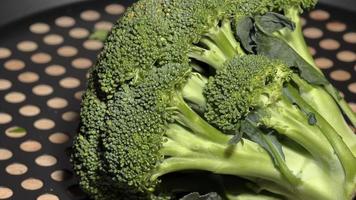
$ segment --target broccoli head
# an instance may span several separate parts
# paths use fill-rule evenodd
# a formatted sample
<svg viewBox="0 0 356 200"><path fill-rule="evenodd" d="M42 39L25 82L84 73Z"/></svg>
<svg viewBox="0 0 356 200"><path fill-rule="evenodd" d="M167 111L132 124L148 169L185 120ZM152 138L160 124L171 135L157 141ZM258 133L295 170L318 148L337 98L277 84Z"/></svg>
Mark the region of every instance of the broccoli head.
<svg viewBox="0 0 356 200"><path fill-rule="evenodd" d="M316 0L194 0L140 0L131 7L113 28L106 39L105 45L90 73L87 89L83 97L81 112L81 121L78 134L74 140L72 158L74 170L79 178L81 187L95 200L130 199L172 200L180 198L193 200L204 199L323 199L328 200L351 199L355 192L356 183L356 137L348 126L339 107L354 123L354 116L319 70L314 65L301 34L298 15L305 9L313 8ZM240 181L225 181L232 177Z"/></svg>

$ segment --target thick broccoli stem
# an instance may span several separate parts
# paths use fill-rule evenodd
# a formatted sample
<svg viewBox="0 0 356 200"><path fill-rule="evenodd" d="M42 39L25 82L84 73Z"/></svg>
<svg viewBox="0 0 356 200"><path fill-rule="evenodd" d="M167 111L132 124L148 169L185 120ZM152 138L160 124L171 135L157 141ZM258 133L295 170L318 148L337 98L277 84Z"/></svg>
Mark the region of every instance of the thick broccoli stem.
<svg viewBox="0 0 356 200"><path fill-rule="evenodd" d="M207 83L208 82L207 78L198 73L194 73L194 71L184 87L182 92L183 98L189 102L190 102L199 107L199 110L204 110L206 103L206 99L203 94L204 87Z"/></svg>
<svg viewBox="0 0 356 200"><path fill-rule="evenodd" d="M284 149L288 167L294 172L300 172L304 171L299 183L291 184L274 164L269 154L258 145L248 140L233 146L228 145L228 141L233 137L224 134L212 126L204 120L188 106L180 95L174 95L172 102L176 111L175 121L168 125L161 153L165 158L154 172L152 179L155 179L165 174L183 170L201 170L208 171L219 174L234 175L244 177L257 182L269 182L269 186L264 187L271 191L285 196L289 199L319 199L338 199L334 196L341 196L335 190L330 194L335 182L316 162L303 154L299 154L288 149Z"/></svg>
<svg viewBox="0 0 356 200"><path fill-rule="evenodd" d="M229 19L225 19L221 21L221 26L216 26L210 29L204 36L212 40L216 44L218 48L222 50L226 56L226 57L231 59L232 58L238 54L243 52L241 48L239 43L236 40L232 31L231 24L231 20Z"/></svg>
<svg viewBox="0 0 356 200"><path fill-rule="evenodd" d="M284 177L288 182L289 184L294 186L299 185L301 181L300 180L288 167L285 162L283 155L280 153L278 149L274 144L273 140L262 131L259 128L257 124L254 120L247 117L246 120L249 124L251 130L253 130L253 134L256 135L260 135L261 140L264 141L267 147L270 151L269 152L274 160L276 166Z"/></svg>
<svg viewBox="0 0 356 200"><path fill-rule="evenodd" d="M161 152L165 157L151 177L154 180L163 175L179 171L190 170L202 170L220 174L231 175L243 177L254 181L265 189L283 195L289 199L308 200L317 199L332 200L339 199L340 195L333 179L323 172L325 171L320 169L313 159L311 159L304 155L286 148L284 150L287 159L287 163L293 171L301 173L301 183L297 185L290 185L289 183L274 165L269 155L257 144L247 140L234 146L230 146L226 144L220 144L205 138L205 133L203 136L178 124L170 124L165 136L165 140ZM196 126L196 124L191 124L188 126ZM230 138L225 136L227 140Z"/></svg>
<svg viewBox="0 0 356 200"><path fill-rule="evenodd" d="M294 76L293 81L297 82L301 96L308 104L318 111L320 115L324 117L334 128L338 134L342 137L343 140L351 150L354 156L356 156L356 135L348 125L345 120L339 108L331 96L320 86L312 86L298 76Z"/></svg>
<svg viewBox="0 0 356 200"><path fill-rule="evenodd" d="M223 19L220 27L216 21L216 25L208 30L207 33L203 34L199 42L200 46L195 45L193 44L191 48L191 52L187 55L192 58L205 63L216 69L220 68L224 62L232 58L237 55L243 55L245 54L235 37L231 27L231 19ZM205 47L199 47L203 45Z"/></svg>
<svg viewBox="0 0 356 200"><path fill-rule="evenodd" d="M313 157L322 162L329 170L337 168L339 163L337 157L334 156L333 148L331 146L318 128L319 127L313 126L308 124L308 120L304 113L290 103L286 98L282 97L280 100L273 105L258 111L260 114L262 123L268 127L275 129L279 133L286 136L299 144L304 147L307 151L311 153Z"/></svg>
<svg viewBox="0 0 356 200"><path fill-rule="evenodd" d="M191 49L191 52L189 53L189 57L197 60L207 64L212 67L216 69L217 69L227 60L226 56L222 53L220 49L214 45L210 45L209 50L206 49L201 47L195 46L194 45Z"/></svg>
<svg viewBox="0 0 356 200"><path fill-rule="evenodd" d="M224 145L228 144L229 138L227 137L208 123L203 119L185 102L181 96L176 96L173 100L177 110L176 119L177 121L185 126L186 126L196 133L203 137L207 139Z"/></svg>
<svg viewBox="0 0 356 200"><path fill-rule="evenodd" d="M306 110L309 113L313 113L315 116L316 122L315 126L319 127L322 132L332 146L341 163L344 170L345 176L345 184L346 192L350 197L354 193L356 185L355 186L356 180L356 159L351 151L343 141L342 139L335 130L317 111L301 98L298 91L292 87L288 88L289 95L291 95L296 103L302 108Z"/></svg>
<svg viewBox="0 0 356 200"><path fill-rule="evenodd" d="M268 154L258 145L249 141L245 141L244 145L234 146L228 145L232 136L224 134L208 123L197 114L185 101L194 101L186 96L185 100L178 90L171 98L171 108L175 110L174 119L175 122L169 125L165 134L166 140L163 146L162 153L166 156L171 156L171 158L165 159L159 170L153 178L156 178L164 174L179 170L198 169L225 174L247 176L258 178L263 178L267 180L275 182L282 186L289 186L288 182L280 174L273 164ZM190 86L197 86L189 83L183 88L183 94L191 89ZM262 163L266 166L262 170L258 165Z"/></svg>
<svg viewBox="0 0 356 200"><path fill-rule="evenodd" d="M288 182L290 184L295 186L299 185L301 181L300 180L288 167L285 162L283 157L279 154L276 148L274 148L274 144L273 143L267 136L263 135L262 136L271 150L273 155L274 155L274 158L278 164L278 167L280 171Z"/></svg>
<svg viewBox="0 0 356 200"><path fill-rule="evenodd" d="M205 136L187 129L180 125L175 124L171 124L165 135L166 137L161 153L166 157L155 172L152 178L155 179L165 174L185 170L202 170L212 172L216 174L234 175L251 179L265 180L270 182L272 186L274 183L276 188L284 188L275 190L284 191L285 194L289 196L293 196L293 189L280 173L274 165L269 156L260 146L248 140L244 140L244 144L240 143L235 146L230 146L227 144L219 144L213 141L205 139ZM228 141L229 137L225 135L225 136Z"/></svg>
<svg viewBox="0 0 356 200"><path fill-rule="evenodd" d="M294 31L292 31L285 29L279 31L275 33L276 36L284 41L292 48L306 61L318 71L322 73L320 69L316 65L304 39L302 31L302 27L299 15L299 8L289 8L284 11L285 15L291 19L295 23L296 27ZM346 102L339 94L335 88L334 88L330 83L324 86L325 90L331 95L340 107L345 114L350 120L354 127L356 127L356 116L350 107Z"/></svg>

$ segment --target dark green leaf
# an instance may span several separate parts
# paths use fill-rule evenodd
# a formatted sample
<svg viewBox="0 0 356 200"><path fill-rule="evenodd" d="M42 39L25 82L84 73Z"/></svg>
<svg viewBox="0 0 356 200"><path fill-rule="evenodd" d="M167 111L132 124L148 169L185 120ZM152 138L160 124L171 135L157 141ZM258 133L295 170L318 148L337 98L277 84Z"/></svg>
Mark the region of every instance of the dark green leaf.
<svg viewBox="0 0 356 200"><path fill-rule="evenodd" d="M196 192L192 192L194 193L191 193L187 195L180 199L181 200L222 200L222 199L217 193L213 192L209 193L205 195L200 195L200 194Z"/></svg>
<svg viewBox="0 0 356 200"><path fill-rule="evenodd" d="M296 88L289 84L283 89L283 94L287 97L289 101L296 105L307 117L308 123L310 125L315 125L317 124L317 120L315 114L309 110L307 106L304 106L303 99L302 101L299 92Z"/></svg>
<svg viewBox="0 0 356 200"><path fill-rule="evenodd" d="M294 30L295 28L295 24L286 17L283 15L276 13L272 12L269 12L264 15L255 17L255 22L260 29L266 33L271 34L274 32L284 28L289 28L287 29Z"/></svg>
<svg viewBox="0 0 356 200"><path fill-rule="evenodd" d="M286 28L294 30L295 26L289 19L282 15L275 13L270 12L265 15L261 16L257 16L253 19L249 17L244 18L238 21L237 28L237 35L239 38L244 49L245 49L251 53L255 53L267 56L274 59L279 59L285 61L287 65L292 68L296 68L300 71L300 76L308 82L312 84L321 85L327 85L328 82L324 76L306 61L292 48L283 40L272 34L272 33L281 29Z"/></svg>
<svg viewBox="0 0 356 200"><path fill-rule="evenodd" d="M273 148L275 148L281 156L283 159L284 160L285 160L285 156L282 149L282 146L275 135L271 134L274 132L270 132L267 136L273 146Z"/></svg>
<svg viewBox="0 0 356 200"><path fill-rule="evenodd" d="M243 134L243 132L239 131L230 139L228 144L230 145L234 145L239 143L239 142L244 140L242 140Z"/></svg>
<svg viewBox="0 0 356 200"><path fill-rule="evenodd" d="M261 146L266 150L269 152L268 149L269 149L267 144L265 140L263 139L262 134L263 134L256 125L250 122L251 121L244 120L241 124L241 131L247 135L251 140L255 142Z"/></svg>
<svg viewBox="0 0 356 200"><path fill-rule="evenodd" d="M324 85L328 84L328 82L323 75L307 62L298 54L286 43L282 40L278 38L273 36L267 35L261 32L257 32L256 35L257 54L264 55L274 59L279 59L285 61L288 66L297 68L300 72L300 76L308 82L312 84L320 85Z"/></svg>
<svg viewBox="0 0 356 200"><path fill-rule="evenodd" d="M253 32L254 26L253 19L250 17L243 17L236 22L236 33L242 46L246 51L250 53L254 53L254 47L255 45L252 37L250 36L253 36Z"/></svg>
<svg viewBox="0 0 356 200"><path fill-rule="evenodd" d="M284 160L284 154L282 150L282 146L281 145L275 136L273 136L271 132L267 134L264 133L258 128L256 123L251 120L247 118L247 119L242 122L241 127L241 131L245 133L250 139L258 144L264 148L271 156L275 162L276 165L279 166L278 160L275 158L278 156L283 158Z"/></svg>

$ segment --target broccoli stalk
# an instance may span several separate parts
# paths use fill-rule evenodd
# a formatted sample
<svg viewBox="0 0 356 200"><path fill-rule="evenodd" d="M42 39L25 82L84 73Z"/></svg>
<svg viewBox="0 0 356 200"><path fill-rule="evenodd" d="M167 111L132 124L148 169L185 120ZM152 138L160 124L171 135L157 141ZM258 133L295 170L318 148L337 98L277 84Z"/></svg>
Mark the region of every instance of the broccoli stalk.
<svg viewBox="0 0 356 200"><path fill-rule="evenodd" d="M344 140L352 150L355 156L356 154L356 136L353 132L349 127L343 117L338 107L333 104L331 97L336 101L338 105L349 119L353 126L356 126L356 116L344 99L340 96L338 91L328 82L321 87L306 87L303 94L313 106L318 108L320 113L333 127L344 139ZM303 34L298 10L294 8L290 8L285 10L285 16L289 18L296 26L294 31L285 28L278 31L274 33L277 37L285 41L289 45L307 62L319 72L322 74L320 70L316 65L307 47Z"/></svg>
<svg viewBox="0 0 356 200"><path fill-rule="evenodd" d="M275 32L273 34L277 37L282 40L286 43L292 48L311 66L317 71L322 74L321 70L317 67L304 39L303 33L302 31L302 27L299 15L299 8L292 7L284 10L285 16L289 18L295 25L295 29L293 31L289 29L285 28ZM337 90L331 85L328 81L325 85L323 85L324 89L331 95L354 126L356 127L356 116L355 114L343 98L339 94ZM344 132L349 133L345 127L340 127L339 125L338 129L340 133ZM327 110L321 114L334 113ZM342 122L338 123L335 124L337 127L339 123L342 126L346 123ZM328 117L328 122L332 119ZM351 136L346 134L346 138ZM333 110L337 113L340 111ZM322 103L319 100L318 103Z"/></svg>
<svg viewBox="0 0 356 200"><path fill-rule="evenodd" d="M353 116L355 116L345 102L336 91L321 72L315 65L311 56L306 46L301 29L298 13L298 9L294 8L289 8L285 10L286 16L281 15L277 13L269 13L252 18L248 17L236 23L239 25L247 24L247 28L237 32L240 38L244 38L245 41L250 40L252 41L248 43L243 43L245 48L251 52L255 51L259 54L265 55L271 58L284 60L291 68L298 68L300 75L309 85L304 83L305 87L301 91L303 98L307 99L310 105L319 111L319 112L345 141L347 145L352 151L355 156L356 154L355 148L356 144L356 136L348 126L339 109L340 107L353 123ZM293 20L289 22L288 16Z"/></svg>
<svg viewBox="0 0 356 200"><path fill-rule="evenodd" d="M285 155L285 161L280 159L282 153L275 152L277 148L272 148L274 140L267 136L274 134L286 137L305 149L315 160L318 164L318 170L322 171L327 178L334 181L331 185L322 184L325 194L330 195L326 191L331 188L337 192L330 196L324 196L319 199L347 199L353 196L355 190L356 164L356 159L349 148L335 130L318 110L309 105L302 97L298 90L307 87L313 87L291 71L286 65L278 61L272 61L262 56L244 56L235 58L227 63L208 84L205 94L207 98L207 108L206 117L208 121L223 130L243 132L266 149L270 153L281 172L295 188L299 188L304 184L309 184L309 180L303 180L303 175L295 175L299 172L303 174L302 170L293 169L293 164L289 165L288 160L292 157ZM323 183L324 179L314 178ZM291 179L287 177L296 176ZM306 173L311 172L306 169Z"/></svg>
<svg viewBox="0 0 356 200"><path fill-rule="evenodd" d="M244 55L245 53L242 49L239 43L236 39L233 31L231 26L232 24L232 19L221 19L221 25L218 24L220 20L216 21L212 27L204 33L203 33L201 38L197 44L192 45L190 53L187 53L189 57L205 63L216 69L223 65L223 63L237 55Z"/></svg>
<svg viewBox="0 0 356 200"><path fill-rule="evenodd" d="M163 144L159 152L164 158L149 175L150 179L153 181L166 174L188 170L200 170L212 172L218 174L231 175L243 177L256 181L265 189L285 196L291 199L318 198L323 198L328 199L329 192L323 190L332 188L326 187L321 191L314 187L309 183L304 183L302 190L297 190L293 187L300 185L299 179L287 169L289 171L285 173L277 170L270 157L258 144L244 139L243 143L239 143L235 145L229 146L229 142L232 136L228 136L212 126L199 116L186 102L206 102L201 100L196 101L197 98L190 99L186 94L183 99L183 95L191 92L203 83L198 83L201 79L200 75L192 75L188 82L193 82L198 84L189 84L184 86L183 91L176 90L162 99L170 99L168 110L174 113L172 117L174 121L166 125L166 130L162 138ZM309 163L308 168L316 168L313 176L317 176L319 181L325 182L329 182L330 178L322 173L317 172L317 167L313 160L308 159L302 154L300 154L286 148L285 153L287 157L297 163L299 162ZM302 171L305 166L295 165L294 171ZM284 165L280 159L279 164ZM263 165L263 170L259 167Z"/></svg>

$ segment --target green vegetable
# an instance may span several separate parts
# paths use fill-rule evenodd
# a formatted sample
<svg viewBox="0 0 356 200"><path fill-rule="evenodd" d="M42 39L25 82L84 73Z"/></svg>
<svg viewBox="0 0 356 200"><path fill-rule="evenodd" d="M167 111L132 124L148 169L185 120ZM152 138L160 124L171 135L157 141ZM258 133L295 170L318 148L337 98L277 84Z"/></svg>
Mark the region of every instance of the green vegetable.
<svg viewBox="0 0 356 200"><path fill-rule="evenodd" d="M105 41L109 33L109 31L105 30L96 29L89 37L89 39L98 40L102 42L106 42Z"/></svg>
<svg viewBox="0 0 356 200"><path fill-rule="evenodd" d="M74 141L72 157L73 168L79 178L81 187L95 200L121 199L125 200L208 199L246 200L250 199L349 200L355 195L356 179L356 137L346 123L338 106L339 100L327 90L330 85L309 59L306 50L297 45L301 40L297 34L299 26L290 21L289 12L301 12L303 8L311 8L316 2L312 0L194 0L141 0L128 10L111 31L96 64L91 70L87 89L83 97L79 132Z"/></svg>
<svg viewBox="0 0 356 200"><path fill-rule="evenodd" d="M26 129L21 127L17 127L15 128L10 130L9 132L12 133L22 133L26 132Z"/></svg>

